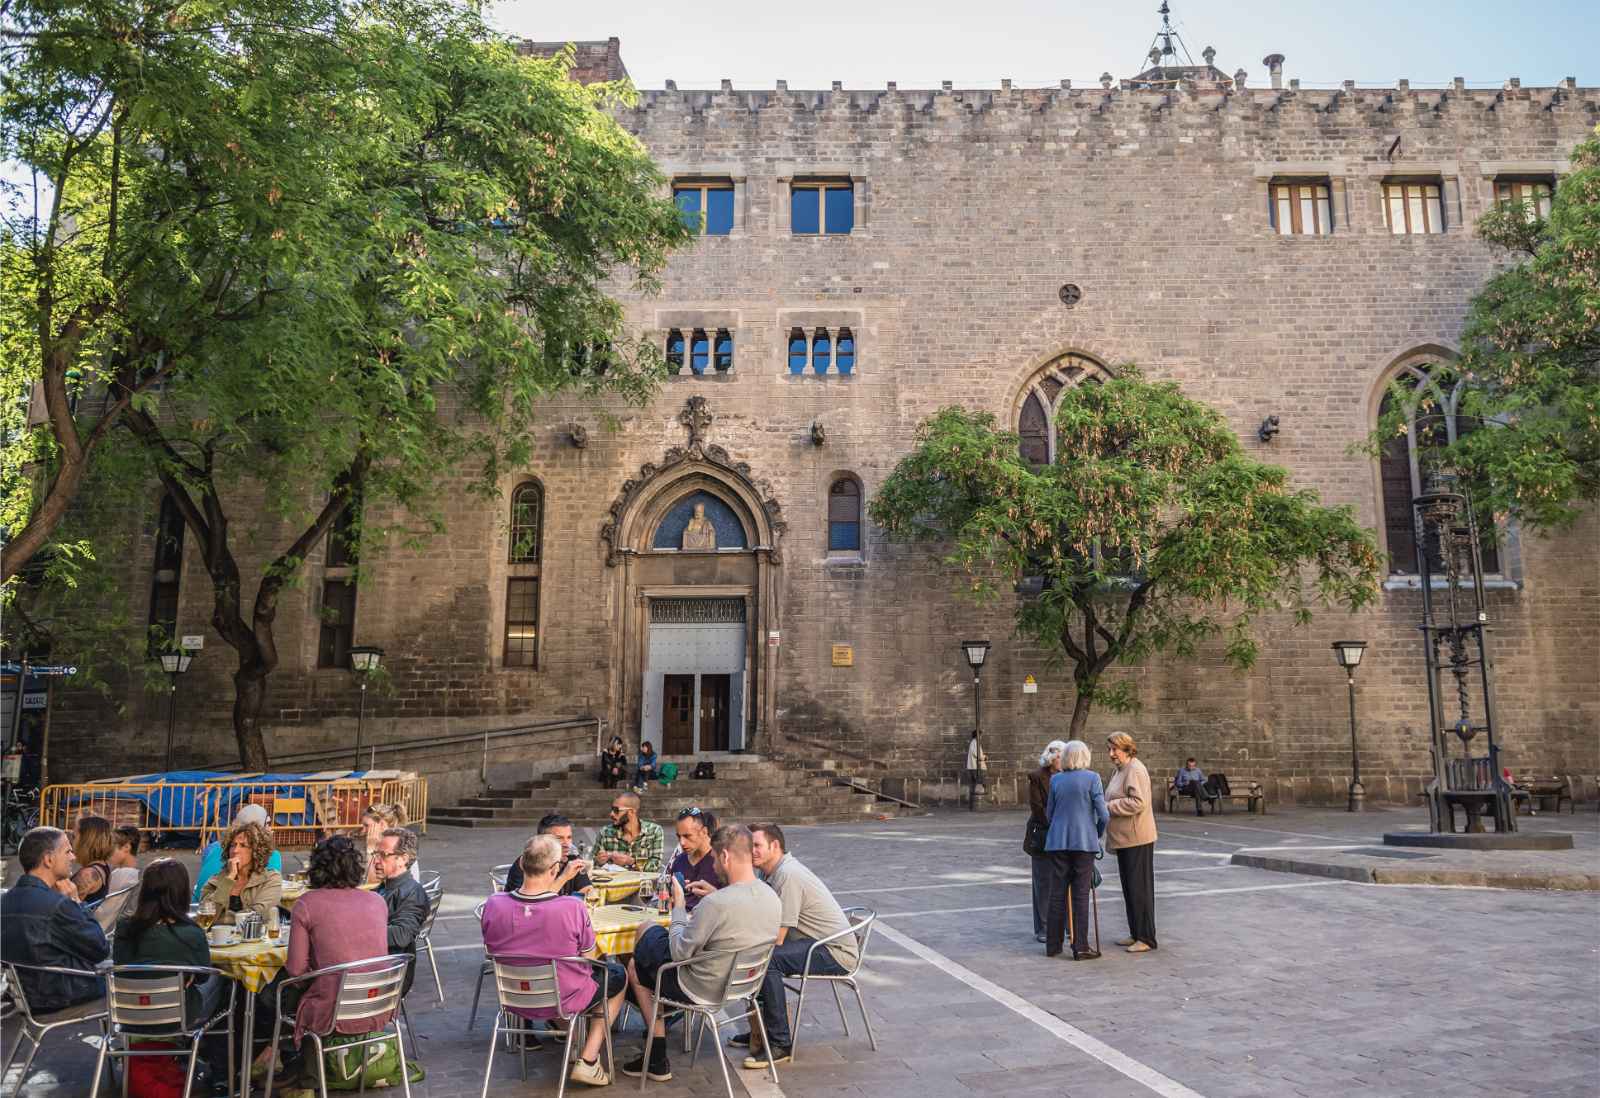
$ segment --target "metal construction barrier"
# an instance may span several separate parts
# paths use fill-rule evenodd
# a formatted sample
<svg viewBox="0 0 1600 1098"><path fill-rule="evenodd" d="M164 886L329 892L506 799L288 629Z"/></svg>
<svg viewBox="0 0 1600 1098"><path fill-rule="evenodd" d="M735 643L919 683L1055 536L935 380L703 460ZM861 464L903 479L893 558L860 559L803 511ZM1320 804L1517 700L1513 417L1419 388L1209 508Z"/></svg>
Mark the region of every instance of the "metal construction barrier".
<svg viewBox="0 0 1600 1098"><path fill-rule="evenodd" d="M188 772L164 775L141 775L79 784L46 786L41 798L40 824L72 830L81 815L101 815L117 826L136 826L149 841L176 833L192 835L200 847L226 829L241 806L255 803L266 809L278 849L307 849L326 834L360 832L362 813L373 803L399 804L405 808L408 820L425 832L427 803L426 779L407 772L371 771L363 773L327 772L312 774L243 774Z"/></svg>

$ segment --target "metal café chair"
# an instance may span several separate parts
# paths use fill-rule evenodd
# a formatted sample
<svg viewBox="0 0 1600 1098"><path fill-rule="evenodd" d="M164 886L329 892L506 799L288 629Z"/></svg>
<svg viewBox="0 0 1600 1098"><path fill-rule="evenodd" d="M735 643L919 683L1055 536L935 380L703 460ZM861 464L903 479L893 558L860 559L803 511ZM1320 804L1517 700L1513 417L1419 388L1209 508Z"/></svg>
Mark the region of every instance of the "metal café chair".
<svg viewBox="0 0 1600 1098"><path fill-rule="evenodd" d="M610 999L609 976L604 962L578 956L547 959L512 957L486 957L486 963L494 975L498 1005L484 1075L482 1098L487 1098L496 1044L502 1032L525 1036L528 1030L528 1020L514 1012L520 1009L554 1009L565 1030L566 1036L560 1067L557 1098L562 1098L579 1025L599 1024L605 1027L605 1044L608 1074L615 1074L610 1027L607 1023L606 1006ZM562 962L585 965L597 968L603 998L597 1012L588 1011L569 1015L561 1004L558 967ZM527 1080L526 1054L527 1041L519 1041L522 1079Z"/></svg>
<svg viewBox="0 0 1600 1098"><path fill-rule="evenodd" d="M0 1081L5 1078L25 1039L32 1045L16 1083L15 1093L20 1095L38 1049L51 1031L61 1028L95 1024L101 1029L102 1035L106 1034L108 1013L104 998L98 998L61 1010L45 1013L35 1013L30 1006L20 975L24 972L48 973L94 979L98 973L58 966L40 966L7 961L1 963L11 997L21 1020L16 1042L0 1069Z"/></svg>
<svg viewBox="0 0 1600 1098"><path fill-rule="evenodd" d="M729 1098L735 1098L719 1025L751 1017L753 1027L760 1031L763 1047L767 1045L765 1027L755 997L761 988L776 941L740 950L716 950L701 952L687 959L662 965L656 972L651 1016L646 1023L646 1039L640 1076L640 1091L644 1089L649 1076L648 1066L654 1040L654 1025L666 1007L682 1010L689 1021L686 1033L699 1026L699 1038L693 1042L692 1067L697 1059L700 1044L707 1027L711 1029ZM661 992L663 974L686 968L707 971L719 982L720 993L705 1001L686 993L683 1000L664 999ZM777 1066L769 1061L768 1068L774 1085L778 1085ZM739 1013L720 1016L730 1007L744 1007Z"/></svg>
<svg viewBox="0 0 1600 1098"><path fill-rule="evenodd" d="M506 863L492 867L488 875L492 893L504 892L512 863Z"/></svg>
<svg viewBox="0 0 1600 1098"><path fill-rule="evenodd" d="M405 977L411 958L402 953L333 965L280 981L277 985L276 1005L271 1048L278 1049L286 1013L284 990L322 978L337 979L331 1034L341 1022L374 1022L383 1015L390 1015L363 1038L340 1046L341 1050L361 1048L393 1039L397 1045L403 1091L407 1098L411 1096L404 1030L399 1020L399 1009ZM320 1098L329 1098L322 1042L323 1034L307 1031L306 1036L312 1041ZM275 1052L269 1061L265 1094L272 1095L278 1059Z"/></svg>
<svg viewBox="0 0 1600 1098"><path fill-rule="evenodd" d="M189 1094L193 1081L201 1039L209 1034L229 1035L238 985L233 980L227 980L227 1006L208 1017L194 1017L189 1014L186 989L191 978L208 977L221 980L227 978L217 969L203 966L123 965L104 968L107 990L106 998L110 1028L102 1043L90 1098L97 1098L102 1075L109 1060L157 1056L175 1058L174 1049L143 1050L132 1048L135 1040L187 1043L189 1049L185 1074L185 1096ZM235 1075L234 1046L230 1038L227 1081L231 1085ZM123 1068L125 1093L127 1066Z"/></svg>
<svg viewBox="0 0 1600 1098"><path fill-rule="evenodd" d="M426 951L429 964L435 981L438 998L441 1005L445 1002L440 975L431 941L431 933L441 905L443 893L441 874L435 873L422 884L429 901L429 910L415 941L417 947Z"/></svg>
<svg viewBox="0 0 1600 1098"><path fill-rule="evenodd" d="M847 986L854 992L873 1051L877 1051L878 1047L863 1000L857 977L866 958L867 948L876 919L876 912L867 907L854 907L843 910L850 927L818 940L808 949L802 974L784 979L785 990L798 992L798 999L791 1021L791 1057L797 1059L797 1049L806 985L810 981L826 982L831 988L846 1036L852 1034L839 989L841 984ZM829 975L810 972L812 957L830 943L852 933L857 937L857 955L855 963L842 975Z"/></svg>

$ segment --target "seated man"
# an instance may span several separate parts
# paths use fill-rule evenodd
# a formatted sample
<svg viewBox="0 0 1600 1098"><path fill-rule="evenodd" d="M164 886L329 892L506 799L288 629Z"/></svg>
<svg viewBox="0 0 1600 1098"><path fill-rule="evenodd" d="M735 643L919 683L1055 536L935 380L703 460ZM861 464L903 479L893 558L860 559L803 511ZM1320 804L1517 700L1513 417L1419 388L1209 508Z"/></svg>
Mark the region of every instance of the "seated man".
<svg viewBox="0 0 1600 1098"><path fill-rule="evenodd" d="M676 834L680 849L669 867L669 872L682 880L686 895L686 908L691 914L703 898L717 889L718 883L710 838L717 826L716 817L708 810L695 806L679 811L676 824Z"/></svg>
<svg viewBox="0 0 1600 1098"><path fill-rule="evenodd" d="M615 794L610 810L610 822L601 831L595 843L595 865L600 866L610 864L649 873L659 873L663 858L664 832L660 825L639 819L640 796L631 790Z"/></svg>
<svg viewBox="0 0 1600 1098"><path fill-rule="evenodd" d="M69 835L54 827L37 827L24 834L16 853L24 875L0 900L0 955L8 961L26 965L65 967L90 972L110 955L109 944L100 926L80 905L77 890L69 878L74 855ZM39 1016L102 1000L105 984L98 975L72 976L18 970L31 1011Z"/></svg>
<svg viewBox="0 0 1600 1098"><path fill-rule="evenodd" d="M557 813L550 813L541 818L536 834L553 836L561 843L562 858L556 884L559 895L587 895L594 887L587 873L589 863L573 857L573 826L570 819ZM518 889L523 883L523 873L519 856L511 864L508 870L504 890L508 892Z"/></svg>
<svg viewBox="0 0 1600 1098"><path fill-rule="evenodd" d="M672 885L673 906L670 930L652 924L637 939L628 972L629 985L647 1023L652 1013L658 969L669 962L687 960L707 951L740 950L771 943L777 935L781 907L777 895L754 875L750 830L738 825L725 825L714 831L711 841L716 870L724 886L703 898L692 919L688 916L683 889L674 881ZM662 974L661 991L664 998L683 1002L688 994L708 1002L721 993L721 973L702 967L689 966ZM666 1047L664 1019L657 1017L648 1065L643 1053L623 1066L623 1073L636 1077L647 1071L650 1078L661 1082L672 1078Z"/></svg>
<svg viewBox="0 0 1600 1098"><path fill-rule="evenodd" d="M596 940L587 906L581 897L559 895L556 888L562 857L561 843L551 834L540 834L529 840L520 858L523 877L520 889L495 894L486 902L482 918L482 934L487 955L511 963L535 963L576 956L597 957ZM557 966L562 1009L569 1017L604 1007L604 1022L588 1026L583 1047L568 1076L574 1081L595 1086L609 1085L610 1077L598 1061L605 1034L622 1006L628 978L620 965L610 962L606 964L608 999L589 967L572 962ZM556 1018L554 1008L515 1009L517 1015L534 1020Z"/></svg>
<svg viewBox="0 0 1600 1098"><path fill-rule="evenodd" d="M1214 795L1206 789L1206 775L1198 766L1195 758L1191 757L1186 760L1184 768L1179 771L1174 779L1174 790L1181 795L1192 796L1195 800L1196 815L1203 815L1202 806L1205 801L1214 799Z"/></svg>
<svg viewBox="0 0 1600 1098"><path fill-rule="evenodd" d="M378 867L381 879L376 891L384 900L388 910L387 947L390 954L406 954L410 958L401 997L409 992L414 981L416 940L429 914L430 902L425 889L409 872L418 855L417 835L407 828L387 828L379 840L373 859Z"/></svg>
<svg viewBox="0 0 1600 1098"><path fill-rule="evenodd" d="M743 1067L765 1068L772 1059L782 1064L790 1058L792 1040L788 1024L783 977L803 973L810 948L818 940L851 928L851 923L827 887L806 867L787 852L783 832L776 823L753 824L753 860L780 901L779 945L774 953L758 998L769 1047L764 1051L756 1047L750 1032L734 1036L731 1043L752 1045ZM812 955L809 973L820 975L842 975L851 970L858 957L858 941L854 934L845 934Z"/></svg>

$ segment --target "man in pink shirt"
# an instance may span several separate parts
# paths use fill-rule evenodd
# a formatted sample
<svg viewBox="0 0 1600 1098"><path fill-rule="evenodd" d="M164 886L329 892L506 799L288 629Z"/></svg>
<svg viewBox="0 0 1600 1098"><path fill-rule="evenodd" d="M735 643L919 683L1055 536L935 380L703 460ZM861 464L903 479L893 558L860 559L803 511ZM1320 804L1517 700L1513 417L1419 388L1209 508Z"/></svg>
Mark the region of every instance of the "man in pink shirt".
<svg viewBox="0 0 1600 1098"><path fill-rule="evenodd" d="M574 956L597 957L595 935L586 905L581 896L560 896L557 885L563 854L561 843L552 835L540 834L530 840L519 859L524 881L515 891L495 894L486 902L482 919L482 933L487 955L503 961L527 964ZM573 1081L595 1086L610 1085L610 1076L597 1060L606 1033L621 1007L627 984L625 969L607 961L607 988L602 991L589 965L567 962L557 965L562 1011L570 1017L604 1007L604 1023L589 1024L582 1050L569 1075ZM516 1009L518 1015L533 1020L547 1020L557 1016L555 1008Z"/></svg>

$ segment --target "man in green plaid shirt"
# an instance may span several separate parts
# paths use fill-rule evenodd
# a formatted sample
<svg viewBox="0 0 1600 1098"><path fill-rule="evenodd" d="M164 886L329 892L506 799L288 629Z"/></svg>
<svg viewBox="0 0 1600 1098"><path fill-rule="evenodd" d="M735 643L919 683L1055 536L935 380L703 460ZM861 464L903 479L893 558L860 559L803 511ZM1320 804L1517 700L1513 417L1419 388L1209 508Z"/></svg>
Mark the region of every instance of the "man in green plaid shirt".
<svg viewBox="0 0 1600 1098"><path fill-rule="evenodd" d="M632 792L618 792L610 808L610 823L601 830L594 847L596 865L611 864L644 872L655 873L661 870L664 847L664 832L660 825L639 819L640 797Z"/></svg>

